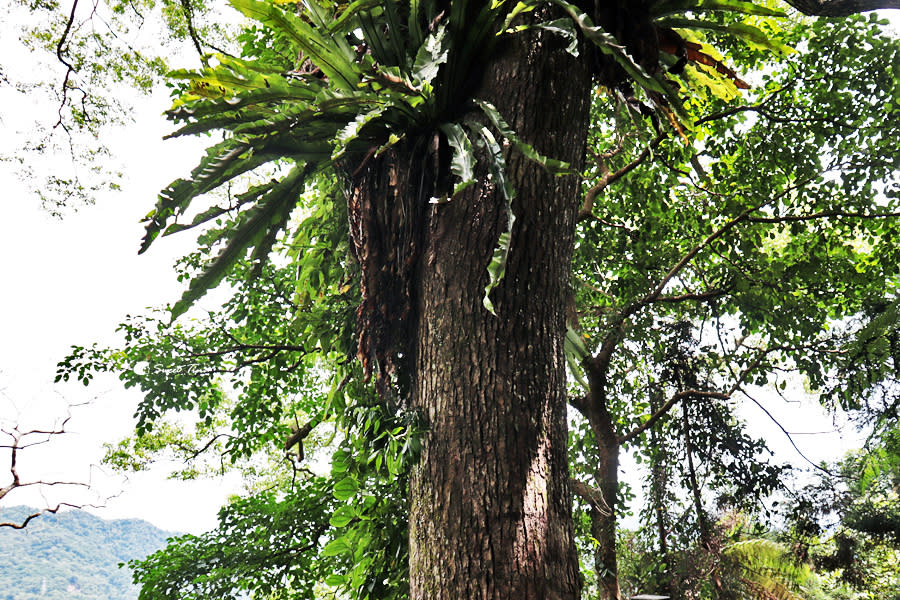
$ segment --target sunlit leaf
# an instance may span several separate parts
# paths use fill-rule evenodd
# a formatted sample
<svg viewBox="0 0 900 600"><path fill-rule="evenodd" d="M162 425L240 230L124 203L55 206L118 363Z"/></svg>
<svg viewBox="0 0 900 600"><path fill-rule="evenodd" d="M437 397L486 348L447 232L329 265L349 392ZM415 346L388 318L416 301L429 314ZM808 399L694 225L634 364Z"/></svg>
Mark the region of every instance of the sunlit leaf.
<svg viewBox="0 0 900 600"><path fill-rule="evenodd" d="M451 171L459 179L454 188L452 195L455 195L475 183L474 165L476 161L472 144L461 125L454 123L446 123L441 126L441 130L446 136L452 150L451 163Z"/></svg>

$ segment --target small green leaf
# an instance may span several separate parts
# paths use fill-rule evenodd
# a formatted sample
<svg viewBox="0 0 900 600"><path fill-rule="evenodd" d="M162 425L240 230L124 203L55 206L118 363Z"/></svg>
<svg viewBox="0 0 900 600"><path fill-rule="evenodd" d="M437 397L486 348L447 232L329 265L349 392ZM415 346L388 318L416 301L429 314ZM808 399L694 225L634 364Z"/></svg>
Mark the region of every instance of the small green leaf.
<svg viewBox="0 0 900 600"><path fill-rule="evenodd" d="M344 505L337 508L330 518L329 523L334 527L341 528L346 526L357 516L354 507L348 505Z"/></svg>
<svg viewBox="0 0 900 600"><path fill-rule="evenodd" d="M476 160L472 144L461 125L454 123L446 123L440 126L440 130L446 135L449 144L453 151L451 158L451 172L460 179L452 191L454 196L471 185L475 183L474 166Z"/></svg>
<svg viewBox="0 0 900 600"><path fill-rule="evenodd" d="M492 314L496 316L496 312L490 297L490 293L502 280L505 275L505 270L511 242L511 236L509 231L505 231L499 238L490 262L488 266L489 282L485 289L485 294L483 300L484 307Z"/></svg>
<svg viewBox="0 0 900 600"><path fill-rule="evenodd" d="M336 138L332 157L332 161L337 161L343 156L350 146L359 136L361 132L368 123L381 117L388 107L387 105L381 105L368 112L361 113L342 130Z"/></svg>
<svg viewBox="0 0 900 600"><path fill-rule="evenodd" d="M590 355L580 334L571 327L568 326L564 342L564 350L569 367L577 382L587 390L588 384L585 379L582 365L582 361Z"/></svg>
<svg viewBox="0 0 900 600"><path fill-rule="evenodd" d="M359 489L359 485L356 479L352 476L348 476L335 484L333 490L333 494L336 499L340 501L344 501L352 497Z"/></svg>
<svg viewBox="0 0 900 600"><path fill-rule="evenodd" d="M445 32L445 27L441 26L432 34L427 37L419 48L412 69L411 76L416 84L431 83L434 79L439 71L441 65L447 62L449 51L442 43Z"/></svg>
<svg viewBox="0 0 900 600"><path fill-rule="evenodd" d="M332 457L332 463L331 470L332 476L339 475L347 472L349 467L350 459L349 454L343 450L336 450Z"/></svg>
<svg viewBox="0 0 900 600"><path fill-rule="evenodd" d="M580 362L590 355L580 334L571 327L568 327L565 338L565 343L566 351L572 353L575 358Z"/></svg>
<svg viewBox="0 0 900 600"><path fill-rule="evenodd" d="M325 557L336 556L350 553L352 550L343 537L341 537L328 542L322 550L322 556Z"/></svg>

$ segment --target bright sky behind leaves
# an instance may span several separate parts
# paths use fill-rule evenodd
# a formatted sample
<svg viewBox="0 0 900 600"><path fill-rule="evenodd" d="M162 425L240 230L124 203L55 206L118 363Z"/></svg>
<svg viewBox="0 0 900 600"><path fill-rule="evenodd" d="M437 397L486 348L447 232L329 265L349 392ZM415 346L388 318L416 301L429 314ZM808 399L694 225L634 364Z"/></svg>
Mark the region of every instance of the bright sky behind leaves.
<svg viewBox="0 0 900 600"><path fill-rule="evenodd" d="M136 256L143 228L138 220L151 209L157 191L190 169L206 140L168 141L159 139L170 126L158 115L169 102L163 93L143 103L134 125L110 142L117 159L124 165L126 176L122 191L98 197L96 203L58 220L47 215L6 165L0 164L0 282L0 418L5 428L18 421L22 428L50 428L66 415L66 405L91 401L91 405L74 409L67 429L70 434L21 453L20 475L25 479L91 481L106 509L94 512L106 518L140 517L169 530L197 532L214 526L217 508L233 488L217 482L185 483L161 480L161 475L131 477L127 483L117 476L107 477L95 467L102 453L101 442L114 442L132 431L131 416L140 397L136 391L125 391L114 376L107 377L86 388L78 384L52 385L56 362L66 355L71 344L87 345L114 341L114 329L126 314L139 314L144 308L175 301L180 293L171 265L194 241L188 236L158 244L144 256ZM9 139L6 132L16 125L15 113L7 103L0 103L0 145ZM45 505L38 495L15 491L5 499L4 504ZM83 501L84 495L70 488L47 499ZM103 497L123 491L122 496L103 502Z"/></svg>

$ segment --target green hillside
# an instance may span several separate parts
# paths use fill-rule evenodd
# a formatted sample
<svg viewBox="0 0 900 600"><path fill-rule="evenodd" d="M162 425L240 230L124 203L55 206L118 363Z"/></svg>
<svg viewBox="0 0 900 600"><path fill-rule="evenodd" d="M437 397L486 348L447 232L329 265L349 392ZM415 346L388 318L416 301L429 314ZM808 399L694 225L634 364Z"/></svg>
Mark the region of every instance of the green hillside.
<svg viewBox="0 0 900 600"><path fill-rule="evenodd" d="M166 538L175 534L163 531L142 520L104 520L83 511L68 511L53 515L45 515L30 522L23 531L0 527L0 600L62 600L79 599L102 600L128 600L137 598L137 588L131 584L130 571L119 564L135 558L141 558L165 545ZM27 507L0 508L0 519L19 522L33 510Z"/></svg>

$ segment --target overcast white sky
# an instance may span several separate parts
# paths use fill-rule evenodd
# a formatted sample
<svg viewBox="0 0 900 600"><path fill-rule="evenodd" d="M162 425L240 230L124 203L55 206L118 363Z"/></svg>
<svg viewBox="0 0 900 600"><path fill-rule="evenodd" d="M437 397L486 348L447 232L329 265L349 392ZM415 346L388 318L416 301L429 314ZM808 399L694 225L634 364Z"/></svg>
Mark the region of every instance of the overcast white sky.
<svg viewBox="0 0 900 600"><path fill-rule="evenodd" d="M163 142L160 136L170 128L159 115L168 104L164 93L140 105L134 125L111 142L128 178L121 192L98 197L96 203L60 220L48 216L7 166L0 162L0 426L18 422L24 427L50 428L66 413L66 404L92 401L90 405L74 409L67 436L22 454L19 470L24 479L90 481L101 498L119 493L94 512L106 518L139 517L170 531L198 532L214 527L216 511L236 483L208 482L189 483L167 481L160 472L131 477L126 481L97 469L102 442L115 441L132 431L131 417L139 397L132 391L127 393L114 378L103 379L88 388L75 384L52 386L55 366L73 344L85 345L114 339L113 330L126 314L140 313L144 307L174 301L180 293L171 268L172 261L191 245L192 238L162 240L144 257L136 254L142 230L139 220L154 204L157 191L177 177L188 173L202 152L204 140ZM789 405L773 400L768 407L796 431L808 432L832 429L828 418L816 415L811 403ZM24 104L0 93L0 154L14 149L16 128L23 122L21 111L35 111L38 105ZM838 436L801 436L796 439L814 460L837 457L852 444ZM800 462L779 431L754 418L767 438L786 460ZM4 505L45 503L33 493L13 492L4 501ZM0 474L9 467L0 463Z"/></svg>
<svg viewBox="0 0 900 600"><path fill-rule="evenodd" d="M170 303L181 294L170 265L190 244L192 238L166 240L138 258L137 249L143 231L139 219L151 209L157 191L177 177L187 174L201 153L204 141L161 141L161 133L170 129L159 115L167 103L164 94L141 106L136 125L112 142L128 176L122 191L98 197L96 203L60 220L49 216L0 162L0 383L0 417L20 421L23 427L47 428L66 413L66 404L91 401L91 405L74 409L67 428L71 433L43 447L21 453L20 473L24 479L91 480L101 498L122 491L120 496L105 502L106 508L95 512L105 517L140 517L168 530L197 532L214 526L216 511L231 488L218 482L186 483L166 481L157 475L132 476L126 483L119 477L105 477L97 468L103 442L117 440L130 432L138 394L124 390L115 377L107 377L86 388L78 384L52 385L56 362L67 354L69 347L113 340L115 326L128 314L138 314L146 307ZM42 504L41 499L32 493L13 492L3 504ZM7 130L16 120L0 105L0 145L7 139ZM64 499L72 491L59 492Z"/></svg>

